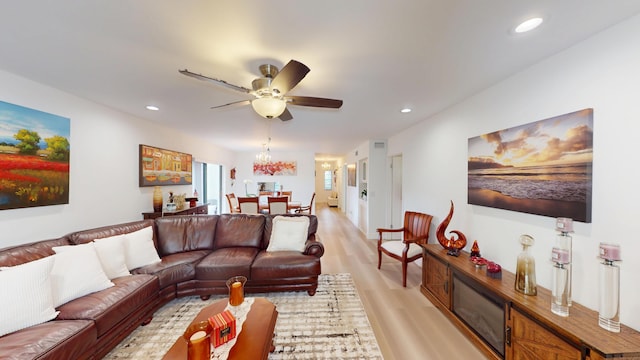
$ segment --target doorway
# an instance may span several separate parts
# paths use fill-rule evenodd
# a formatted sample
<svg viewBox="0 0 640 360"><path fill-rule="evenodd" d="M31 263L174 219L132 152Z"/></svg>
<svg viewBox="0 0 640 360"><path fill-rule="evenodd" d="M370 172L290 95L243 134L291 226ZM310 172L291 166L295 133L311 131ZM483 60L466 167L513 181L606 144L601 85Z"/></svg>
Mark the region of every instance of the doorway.
<svg viewBox="0 0 640 360"><path fill-rule="evenodd" d="M391 156L391 180L390 185L391 189L390 194L391 194L390 205L390 214L388 214L391 221L391 228L398 228L403 226L403 218L402 185L402 155Z"/></svg>
<svg viewBox="0 0 640 360"><path fill-rule="evenodd" d="M221 210L222 186L222 167L221 165L198 162L194 162L194 187L200 195L198 200L202 203L208 203L208 214L220 214Z"/></svg>

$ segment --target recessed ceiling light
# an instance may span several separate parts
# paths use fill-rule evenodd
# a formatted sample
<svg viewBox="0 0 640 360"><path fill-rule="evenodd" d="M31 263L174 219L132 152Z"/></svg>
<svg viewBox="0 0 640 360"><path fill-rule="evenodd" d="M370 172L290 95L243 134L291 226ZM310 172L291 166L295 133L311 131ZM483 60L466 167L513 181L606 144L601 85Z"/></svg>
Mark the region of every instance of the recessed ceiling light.
<svg viewBox="0 0 640 360"><path fill-rule="evenodd" d="M543 18L535 17L537 18L532 18L523 22L515 28L515 32L518 33L522 33L530 31L536 28L543 22Z"/></svg>
<svg viewBox="0 0 640 360"><path fill-rule="evenodd" d="M146 108L147 109L153 111L158 111L159 109L159 107L151 105L147 105Z"/></svg>
<svg viewBox="0 0 640 360"><path fill-rule="evenodd" d="M408 108L404 108L399 111L403 113L408 113L412 111L412 109Z"/></svg>

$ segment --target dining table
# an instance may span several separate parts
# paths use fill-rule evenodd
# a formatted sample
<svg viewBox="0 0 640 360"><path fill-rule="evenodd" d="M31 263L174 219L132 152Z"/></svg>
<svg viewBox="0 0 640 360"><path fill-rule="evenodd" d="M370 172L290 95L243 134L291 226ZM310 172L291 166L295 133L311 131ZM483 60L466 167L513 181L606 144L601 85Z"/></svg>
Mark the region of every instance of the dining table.
<svg viewBox="0 0 640 360"><path fill-rule="evenodd" d="M260 196L259 199L259 208L261 212L268 213L269 209L268 198L267 196ZM301 208L302 205L300 201L290 201L287 203L288 207L287 207L289 211L295 210Z"/></svg>

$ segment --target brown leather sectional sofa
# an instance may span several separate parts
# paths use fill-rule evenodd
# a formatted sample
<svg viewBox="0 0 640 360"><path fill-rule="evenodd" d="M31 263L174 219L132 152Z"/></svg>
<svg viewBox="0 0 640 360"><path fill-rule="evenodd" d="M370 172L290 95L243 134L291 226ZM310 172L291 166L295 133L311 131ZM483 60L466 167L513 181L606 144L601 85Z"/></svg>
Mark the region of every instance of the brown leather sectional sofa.
<svg viewBox="0 0 640 360"><path fill-rule="evenodd" d="M226 280L236 274L248 277L245 292L306 291L312 296L316 292L318 276L321 272L320 258L324 252L324 246L316 239L317 219L314 215L285 215L290 216L308 216L310 221L305 249L302 253L293 251L267 252L272 226L273 215L222 214L165 217L109 226L72 233L57 239L46 240L0 250L0 267L17 265L52 255L55 246L84 244L95 239L133 232L149 226L154 227L154 242L162 262L133 270L131 275L113 279L114 286L73 300L57 308L60 313L56 319L0 337L0 359L99 359L103 357L138 326L149 322L156 310L174 298L195 295L205 298L213 294L227 294Z"/></svg>

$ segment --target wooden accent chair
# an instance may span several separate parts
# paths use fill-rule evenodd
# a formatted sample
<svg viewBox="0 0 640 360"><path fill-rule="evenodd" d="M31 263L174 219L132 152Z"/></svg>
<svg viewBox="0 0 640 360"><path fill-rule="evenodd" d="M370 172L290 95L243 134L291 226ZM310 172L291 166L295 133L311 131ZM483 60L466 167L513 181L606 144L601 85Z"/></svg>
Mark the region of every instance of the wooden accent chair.
<svg viewBox="0 0 640 360"><path fill-rule="evenodd" d="M313 203L316 193L314 192L312 196L311 200L308 206L301 206L300 208L296 209L296 213L299 213L308 212L308 214L311 214L312 212Z"/></svg>
<svg viewBox="0 0 640 360"><path fill-rule="evenodd" d="M284 214L288 213L288 198L285 196L274 197L270 196L268 199L268 208L269 214Z"/></svg>
<svg viewBox="0 0 640 360"><path fill-rule="evenodd" d="M234 193L228 193L230 194L226 194L226 197L229 205L230 213L237 213L239 212L239 208L238 204L237 199Z"/></svg>
<svg viewBox="0 0 640 360"><path fill-rule="evenodd" d="M237 197L240 213L251 214L260 214L259 201L259 197Z"/></svg>
<svg viewBox="0 0 640 360"><path fill-rule="evenodd" d="M423 254L422 249L420 245L428 243L429 230L433 216L422 213L406 211L404 217L404 224L403 228L393 229L378 228L379 238L377 246L378 254L378 269L381 269L382 253L402 262L402 275L403 287L406 287L407 267L408 263L422 258ZM392 232L403 232L403 240L383 240L383 233L389 233Z"/></svg>

